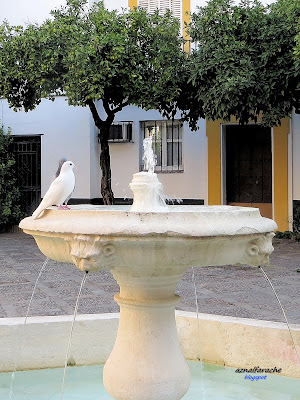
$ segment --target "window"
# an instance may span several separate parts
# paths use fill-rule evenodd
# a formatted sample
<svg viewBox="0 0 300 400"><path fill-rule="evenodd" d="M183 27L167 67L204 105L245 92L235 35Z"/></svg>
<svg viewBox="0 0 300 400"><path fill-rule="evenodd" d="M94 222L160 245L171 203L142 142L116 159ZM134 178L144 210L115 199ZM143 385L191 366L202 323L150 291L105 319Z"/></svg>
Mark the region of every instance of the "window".
<svg viewBox="0 0 300 400"><path fill-rule="evenodd" d="M144 138L152 136L153 140L153 150L156 156L156 172L183 172L182 147L182 122L175 120L173 121L165 120L163 121L145 121L141 123L141 126Z"/></svg>
<svg viewBox="0 0 300 400"><path fill-rule="evenodd" d="M172 12L173 16L177 18L180 22L180 26L182 27L182 0L138 0L138 7L145 8L148 12L153 13L158 9L160 13L160 14L164 14L168 9Z"/></svg>

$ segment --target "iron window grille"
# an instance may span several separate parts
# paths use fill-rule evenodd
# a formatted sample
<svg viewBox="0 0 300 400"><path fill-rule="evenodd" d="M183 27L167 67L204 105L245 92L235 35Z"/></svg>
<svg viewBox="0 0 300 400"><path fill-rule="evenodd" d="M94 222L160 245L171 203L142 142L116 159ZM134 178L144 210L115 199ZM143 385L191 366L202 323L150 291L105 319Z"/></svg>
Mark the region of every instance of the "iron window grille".
<svg viewBox="0 0 300 400"><path fill-rule="evenodd" d="M182 152L183 146L183 125L181 121L177 120L164 120L160 121L145 121L141 122L141 127L144 138L153 137L153 150L156 157L156 165L155 172L181 172L184 170L183 163L183 156ZM141 165L141 170L144 168Z"/></svg>

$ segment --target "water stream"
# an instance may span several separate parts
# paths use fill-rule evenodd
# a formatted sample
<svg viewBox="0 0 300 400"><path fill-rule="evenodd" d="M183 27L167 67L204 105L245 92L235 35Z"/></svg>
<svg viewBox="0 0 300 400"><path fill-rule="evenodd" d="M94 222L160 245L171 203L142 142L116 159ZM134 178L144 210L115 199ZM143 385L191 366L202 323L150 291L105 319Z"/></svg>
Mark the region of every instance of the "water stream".
<svg viewBox="0 0 300 400"><path fill-rule="evenodd" d="M144 150L142 159L144 163L144 170L152 174L153 174L155 169L156 163L156 158L154 154L152 145L153 139L151 135L149 138L145 138L143 141L143 150Z"/></svg>
<svg viewBox="0 0 300 400"><path fill-rule="evenodd" d="M35 283L31 296L27 309L24 322L23 329L23 333L21 337L22 339L26 336L24 336L24 331L27 321L32 302L32 301L34 297L35 291L40 278L50 258L46 258L46 259L42 265ZM13 399L13 389L16 371L18 366L17 364L19 359L21 347L22 340L20 339L18 343L17 350L16 354L15 352L14 370L11 375L10 389L9 394L9 400Z"/></svg>
<svg viewBox="0 0 300 400"><path fill-rule="evenodd" d="M195 300L196 309L197 323L197 331L200 338L201 338L200 327L199 311L198 296L197 292L195 276L194 267L192 267L192 278L194 290ZM202 347L200 344L199 348L199 352L200 360L199 359L200 365L200 376L203 396L202 399L205 400L207 399L205 388L204 380L203 365Z"/></svg>
<svg viewBox="0 0 300 400"><path fill-rule="evenodd" d="M282 312L289 331L290 336L298 359L300 365L300 357L297 348L292 332L290 328L290 325L287 318L285 311L279 298L271 281L264 270L260 265L259 268L261 271L264 277L270 286L277 300Z"/></svg>
<svg viewBox="0 0 300 400"><path fill-rule="evenodd" d="M73 318L70 331L69 336L65 360L63 377L61 393L61 400L63 399L64 395L65 384L67 367L68 366L69 354L71 346L72 339L74 326L77 314L79 302L82 290L84 286L88 274L87 270L83 277L81 284L76 301L75 306Z"/></svg>

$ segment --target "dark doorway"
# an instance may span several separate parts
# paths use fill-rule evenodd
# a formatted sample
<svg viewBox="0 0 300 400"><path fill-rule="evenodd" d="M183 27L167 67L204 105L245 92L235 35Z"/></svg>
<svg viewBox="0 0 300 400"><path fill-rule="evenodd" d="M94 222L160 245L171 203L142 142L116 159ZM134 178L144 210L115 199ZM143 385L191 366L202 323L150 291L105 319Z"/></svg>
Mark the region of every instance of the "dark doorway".
<svg viewBox="0 0 300 400"><path fill-rule="evenodd" d="M262 215L266 217L272 218L272 162L271 139L271 129L262 127L258 125L249 125L245 126L235 125L228 125L226 128L226 186L227 204L258 207Z"/></svg>
<svg viewBox="0 0 300 400"><path fill-rule="evenodd" d="M13 140L12 147L16 162L15 167L17 178L17 185L20 191L21 196L21 206L22 210L26 215L30 215L38 205L41 199L41 136L13 136Z"/></svg>

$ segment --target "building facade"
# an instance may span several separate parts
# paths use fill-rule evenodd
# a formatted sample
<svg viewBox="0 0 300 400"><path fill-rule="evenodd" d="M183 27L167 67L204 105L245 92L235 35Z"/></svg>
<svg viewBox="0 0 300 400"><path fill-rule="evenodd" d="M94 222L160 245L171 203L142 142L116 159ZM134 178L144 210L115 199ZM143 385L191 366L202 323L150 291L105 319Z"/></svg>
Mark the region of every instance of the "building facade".
<svg viewBox="0 0 300 400"><path fill-rule="evenodd" d="M300 205L300 116L293 113L292 120L284 119L280 127L265 129L258 124L241 126L234 119L228 123L199 120L197 132L192 132L186 123L180 122L180 114L176 115L173 123L165 119L155 110L146 111L129 105L116 115L110 143L112 178L112 188L118 201L133 198L129 186L133 174L141 170L142 158L142 139L153 134L157 159L157 170L167 198L200 204L228 204L260 207L262 215L275 219L281 231L292 230L293 210ZM100 145L97 138L98 133L88 108L74 107L68 105L65 97L59 97L53 102L44 99L35 110L27 113L21 111L17 113L10 109L5 99L0 100L0 118L5 127L11 127L16 142L28 144L16 147L20 154L20 169L37 173L41 177L35 181L40 183L40 195L43 196L52 180L57 168L58 160L63 157L72 160L78 168L76 172L76 186L73 196L77 202L101 202L100 185L101 173L99 163ZM189 19L188 13L195 11L197 6L205 4L204 0L112 0L105 3L109 9L141 6L151 11L158 8L163 12L168 8L179 18L182 28ZM36 155L24 156L24 152L32 153L32 142L38 143Z"/></svg>

